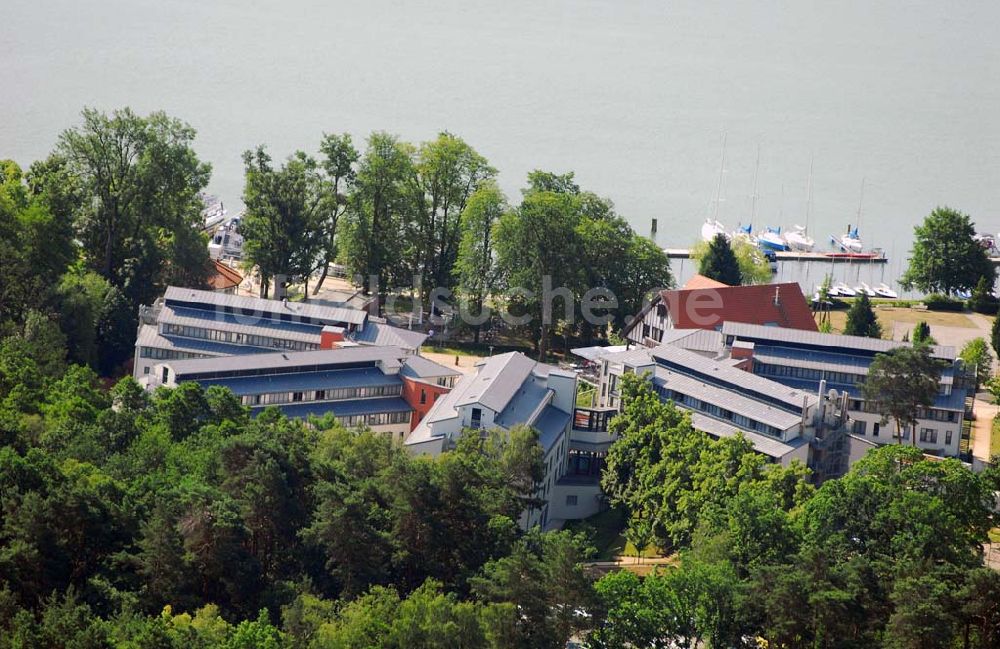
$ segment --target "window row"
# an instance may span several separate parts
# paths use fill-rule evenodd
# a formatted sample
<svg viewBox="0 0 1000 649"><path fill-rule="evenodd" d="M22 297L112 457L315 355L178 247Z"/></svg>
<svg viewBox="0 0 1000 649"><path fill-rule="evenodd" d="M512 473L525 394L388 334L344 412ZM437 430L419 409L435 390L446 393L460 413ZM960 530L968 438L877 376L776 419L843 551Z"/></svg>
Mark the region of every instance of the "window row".
<svg viewBox="0 0 1000 649"><path fill-rule="evenodd" d="M867 375L853 373L821 370L810 368L797 367L754 362L754 373L765 376L797 378L818 381L824 379L829 382L847 385L853 385L862 383Z"/></svg>
<svg viewBox="0 0 1000 649"><path fill-rule="evenodd" d="M407 411L402 412L382 413L365 414L346 416L337 416L338 421L342 424L349 427L389 425L394 424L402 424L410 422L411 414Z"/></svg>
<svg viewBox="0 0 1000 649"><path fill-rule="evenodd" d="M140 350L140 357L145 358L149 358L161 360L179 360L199 358L208 358L208 355L182 351L143 346Z"/></svg>
<svg viewBox="0 0 1000 649"><path fill-rule="evenodd" d="M276 404L320 401L336 401L367 398L399 396L402 392L402 385L384 385L380 386L354 387L319 390L285 392L245 395L241 398L243 405L258 406Z"/></svg>
<svg viewBox="0 0 1000 649"><path fill-rule="evenodd" d="M736 426L745 431L757 432L777 438L781 437L782 431L775 427L703 401L695 397L667 388L656 386L656 391L663 400L671 400L678 405L707 414L716 418L732 422Z"/></svg>
<svg viewBox="0 0 1000 649"><path fill-rule="evenodd" d="M295 351L311 351L320 349L319 344L290 340L267 336L255 335L176 324L165 324L164 329L164 334L235 344Z"/></svg>

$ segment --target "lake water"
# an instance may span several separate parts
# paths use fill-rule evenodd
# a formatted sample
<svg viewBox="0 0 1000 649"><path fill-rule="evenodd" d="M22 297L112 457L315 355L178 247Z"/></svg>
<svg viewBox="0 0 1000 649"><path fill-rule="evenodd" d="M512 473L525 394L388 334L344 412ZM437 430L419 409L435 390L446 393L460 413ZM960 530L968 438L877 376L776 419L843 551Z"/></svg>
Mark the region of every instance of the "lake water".
<svg viewBox="0 0 1000 649"><path fill-rule="evenodd" d="M446 129L465 138L500 170L501 185L514 201L529 169L574 170L581 185L611 198L639 231L648 234L652 218L659 219L658 243L680 248L697 240L701 222L715 210L723 132L728 143L719 218L731 227L749 220L756 154L760 147L757 227L804 223L809 163L814 160L811 232L821 244L856 220L862 178L867 179L861 233L866 244L884 248L892 262L861 271L892 283L905 262L915 224L936 205L947 204L970 213L984 232L1000 231L1000 3L991 0L945 3L933 0L748 2L615 0L477 2L473 0L331 2L316 0L5 0L0 20L0 155L26 163L47 154L60 130L75 123L84 104L106 109L128 105L142 113L161 108L198 128L198 153L215 166L210 190L237 206L242 188L241 151L265 142L278 157L300 148L314 152L323 131L349 132L359 139L379 128L418 142ZM810 288L822 279L822 269L783 271Z"/></svg>

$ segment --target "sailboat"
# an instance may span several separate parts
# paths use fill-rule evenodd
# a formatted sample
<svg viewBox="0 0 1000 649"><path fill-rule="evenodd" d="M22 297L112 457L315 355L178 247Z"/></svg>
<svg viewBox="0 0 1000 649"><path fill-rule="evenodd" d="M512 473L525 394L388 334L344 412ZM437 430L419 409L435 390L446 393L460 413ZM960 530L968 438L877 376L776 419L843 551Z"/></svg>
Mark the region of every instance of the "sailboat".
<svg viewBox="0 0 1000 649"><path fill-rule="evenodd" d="M815 245L815 240L807 234L811 209L812 191L813 159L811 157L809 174L807 186L807 198L805 226L796 224L793 228L784 234L784 239L791 250L806 252L812 251Z"/></svg>
<svg viewBox="0 0 1000 649"><path fill-rule="evenodd" d="M729 239L729 235L726 229L718 220L720 208L720 204L722 200L723 178L725 168L726 154L727 133L723 133L723 137L719 179L717 189L717 193L714 212L713 216L706 218L705 222L702 226L701 233L703 240L710 242L714 240L719 234Z"/></svg>
<svg viewBox="0 0 1000 649"><path fill-rule="evenodd" d="M737 229L731 235L731 241L741 240L756 246L758 245L758 238L752 231L752 225L756 218L756 212L757 200L759 196L758 191L759 166L760 156L760 146L758 143L754 177L754 182L751 206L750 222L745 225L740 224Z"/></svg>
<svg viewBox="0 0 1000 649"><path fill-rule="evenodd" d="M849 223L845 234L840 236L832 236L831 241L842 250L847 253L861 253L863 249L863 245L859 233L859 229L862 213L864 193L865 180L863 177L861 187L861 196L859 202L857 225L852 229Z"/></svg>
<svg viewBox="0 0 1000 649"><path fill-rule="evenodd" d="M789 246L781 234L781 229L768 227L764 232L758 235L758 243L761 248L777 251L787 251Z"/></svg>

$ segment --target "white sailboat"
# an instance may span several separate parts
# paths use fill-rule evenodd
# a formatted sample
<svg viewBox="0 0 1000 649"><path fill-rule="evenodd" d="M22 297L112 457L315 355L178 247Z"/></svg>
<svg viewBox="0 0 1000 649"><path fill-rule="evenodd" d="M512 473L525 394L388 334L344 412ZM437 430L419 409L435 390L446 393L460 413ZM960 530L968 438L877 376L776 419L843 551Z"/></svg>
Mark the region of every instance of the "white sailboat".
<svg viewBox="0 0 1000 649"><path fill-rule="evenodd" d="M888 285L883 282L874 288L875 293L879 296L884 298L893 299L898 298L898 293L890 288Z"/></svg>
<svg viewBox="0 0 1000 649"><path fill-rule="evenodd" d="M729 239L729 235L726 229L718 220L720 209L720 203L722 202L723 180L726 158L726 153L727 133L723 134L722 150L719 179L717 189L714 212L713 216L706 218L705 222L702 226L701 233L703 240L710 242L716 238L720 234Z"/></svg>
<svg viewBox="0 0 1000 649"><path fill-rule="evenodd" d="M861 196L859 201L858 216L857 222L853 230L849 223L845 234L838 237L831 237L832 241L841 248L844 252L851 253L861 253L863 249L863 243L860 237L859 232L860 223L862 215L864 194L865 179L863 177L861 187Z"/></svg>
<svg viewBox="0 0 1000 649"><path fill-rule="evenodd" d="M808 235L808 227L810 218L812 194L813 160L811 157L810 167L807 185L807 198L805 226L796 224L793 228L785 232L784 239L791 250L804 252L808 252L812 251L815 245L815 240Z"/></svg>

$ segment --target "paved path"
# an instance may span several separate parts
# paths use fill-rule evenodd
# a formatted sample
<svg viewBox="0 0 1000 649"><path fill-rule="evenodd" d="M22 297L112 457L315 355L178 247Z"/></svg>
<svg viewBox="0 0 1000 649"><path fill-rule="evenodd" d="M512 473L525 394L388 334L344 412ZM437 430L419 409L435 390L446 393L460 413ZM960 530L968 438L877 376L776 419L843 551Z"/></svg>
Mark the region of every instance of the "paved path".
<svg viewBox="0 0 1000 649"><path fill-rule="evenodd" d="M992 429L992 423L1000 408L996 405L980 400L975 400L974 407L975 419L972 423L972 452L973 456L987 462L990 460L990 456Z"/></svg>

